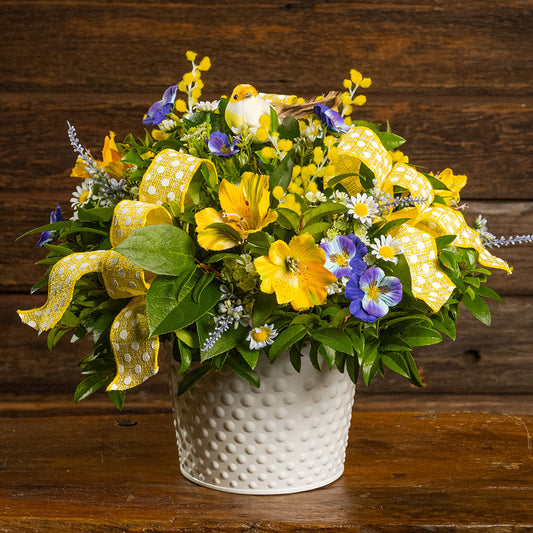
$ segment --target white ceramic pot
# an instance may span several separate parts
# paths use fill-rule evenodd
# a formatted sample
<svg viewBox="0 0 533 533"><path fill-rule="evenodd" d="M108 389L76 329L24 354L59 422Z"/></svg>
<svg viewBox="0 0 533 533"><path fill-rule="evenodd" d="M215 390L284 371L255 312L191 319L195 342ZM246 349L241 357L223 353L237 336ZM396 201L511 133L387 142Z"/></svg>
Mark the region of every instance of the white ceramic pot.
<svg viewBox="0 0 533 533"><path fill-rule="evenodd" d="M328 484L340 477L343 472L355 387L346 373L340 373L336 368L319 372L311 364L308 357L303 356L301 373L295 371L286 352L272 366L262 353L256 371L261 379L261 387L255 388L231 371L211 372L183 395L177 396L179 380L175 365L171 362L170 380L181 473L189 480L210 488L235 493L260 495L292 493L314 489Z"/></svg>

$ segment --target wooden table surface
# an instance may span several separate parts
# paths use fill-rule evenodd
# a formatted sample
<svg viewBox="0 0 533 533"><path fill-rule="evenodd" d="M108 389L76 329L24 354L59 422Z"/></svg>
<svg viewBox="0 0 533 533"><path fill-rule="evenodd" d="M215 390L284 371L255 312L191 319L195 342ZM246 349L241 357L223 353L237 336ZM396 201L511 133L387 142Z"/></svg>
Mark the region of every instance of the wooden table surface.
<svg viewBox="0 0 533 533"><path fill-rule="evenodd" d="M149 414L0 418L0 532L38 531L81 532L220 532L231 531L264 532L353 531L358 532L447 531L482 531L513 532L533 530L533 416L473 413L399 412L355 412L352 421L345 473L341 479L326 487L309 492L282 496L242 496L209 490L186 481L179 473L171 415L167 413Z"/></svg>

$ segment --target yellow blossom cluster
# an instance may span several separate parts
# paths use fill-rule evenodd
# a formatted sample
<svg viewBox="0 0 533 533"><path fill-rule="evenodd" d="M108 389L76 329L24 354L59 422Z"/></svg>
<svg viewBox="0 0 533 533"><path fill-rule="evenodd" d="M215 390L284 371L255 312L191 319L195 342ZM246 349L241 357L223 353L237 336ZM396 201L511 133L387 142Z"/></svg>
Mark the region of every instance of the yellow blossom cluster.
<svg viewBox="0 0 533 533"><path fill-rule="evenodd" d="M186 59L192 63L191 71L184 74L182 79L178 84L178 89L183 93L187 95L187 104L182 98L177 98L175 102L175 110L181 113L192 112L194 104L197 103L201 95L204 84L201 78L201 73L210 69L211 63L209 57L205 56L197 65L196 62L197 53L190 51L186 51Z"/></svg>
<svg viewBox="0 0 533 533"><path fill-rule="evenodd" d="M259 118L260 127L257 129L256 136L260 142L265 142L270 141L271 146L265 146L261 151L261 157L268 159L283 159L287 152L293 148L293 143L291 140L279 138L279 132L270 132L270 117L265 114Z"/></svg>
<svg viewBox="0 0 533 533"><path fill-rule="evenodd" d="M351 122L350 116L353 110L353 106L363 106L366 102L366 96L362 95L356 95L356 92L359 87L364 88L370 87L371 83L371 79L368 77L363 77L361 73L354 69L350 69L350 77L344 80L343 85L346 91L341 94L341 100L343 107L341 114L347 123Z"/></svg>

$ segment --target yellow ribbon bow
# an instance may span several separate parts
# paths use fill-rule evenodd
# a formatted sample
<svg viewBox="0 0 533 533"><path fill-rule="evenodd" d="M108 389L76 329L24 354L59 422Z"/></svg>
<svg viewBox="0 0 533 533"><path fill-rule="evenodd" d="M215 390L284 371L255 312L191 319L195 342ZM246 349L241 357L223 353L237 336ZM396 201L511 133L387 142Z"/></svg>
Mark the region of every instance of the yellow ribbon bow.
<svg viewBox="0 0 533 533"><path fill-rule="evenodd" d="M455 286L438 265L435 237L455 233L456 239L452 242L455 246L475 249L478 253L478 260L482 265L505 270L510 273L511 269L505 261L494 256L485 249L478 233L467 225L462 214L454 208L442 205L431 205L434 198L433 187L427 178L410 166L400 163L393 164L391 157L375 132L365 127L353 127L346 133L338 146L338 155L333 162L337 174L358 174L362 162L371 170L375 177L378 187L385 191L392 191L394 185L400 186L408 190L411 196L424 200L413 207L399 211L397 217L406 213L411 220L395 231L395 237L399 240L411 274L412 290L414 296L425 301L436 313L447 300ZM361 192L363 188L358 177L353 175L343 179L341 182L351 196Z"/></svg>
<svg viewBox="0 0 533 533"><path fill-rule="evenodd" d="M118 372L106 390L126 390L141 383L158 372L159 338L150 336L146 312L146 293L155 275L137 266L132 262L112 249L90 252L76 253L66 256L56 263L50 272L48 298L42 307L26 311L17 311L22 321L40 332L53 328L59 321L71 302L76 281L86 274L93 272L101 272L108 295L113 299L130 298L128 304L118 313L111 327L110 339ZM188 193L189 185L201 164L205 164L216 175L215 166L209 161L168 149L158 153L144 175L139 190L139 201L124 200L115 206L110 234L111 246L116 247L137 229L149 225L165 224L172 225L172 218L169 213L161 204L170 201L176 201L181 209L193 202Z"/></svg>

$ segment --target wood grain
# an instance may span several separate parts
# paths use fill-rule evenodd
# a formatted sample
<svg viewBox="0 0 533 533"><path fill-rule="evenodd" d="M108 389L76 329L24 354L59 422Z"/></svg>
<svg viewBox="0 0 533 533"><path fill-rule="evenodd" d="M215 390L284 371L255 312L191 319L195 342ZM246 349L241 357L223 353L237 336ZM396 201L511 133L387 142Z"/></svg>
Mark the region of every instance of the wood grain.
<svg viewBox="0 0 533 533"><path fill-rule="evenodd" d="M217 73L212 77L215 89L225 91L225 80L244 80L264 86L267 82L280 92L293 91L295 86L306 94L314 90L319 79L336 80L340 73L355 67L369 75L377 73L386 92L449 94L456 93L499 96L503 93L524 96L533 94L530 81L533 73L530 57L532 5L524 1L493 2L477 0L466 3L459 0L385 3L375 0L360 2L293 1L255 2L204 1L175 3L160 1L50 1L12 0L2 2L0 12L4 25L3 63L8 63L0 87L10 91L42 90L52 92L160 92L160 88L173 82L177 65L183 69L185 50L192 49L216 59Z"/></svg>
<svg viewBox="0 0 533 533"><path fill-rule="evenodd" d="M153 415L2 419L1 449L0 530L6 532L29 530L71 532L215 532L232 531L269 532L350 531L354 532L451 531L460 532L490 530L501 532L529 531L533 524L533 466L530 431L533 426L533 417L504 415L413 413L353 413L345 472L339 480L324 488L291 496L258 497L227 494L195 486L180 476L170 414Z"/></svg>
<svg viewBox="0 0 533 533"><path fill-rule="evenodd" d="M390 123L394 131L409 140L403 148L412 161L435 173L447 167L470 177L463 194L472 214L481 213L489 220L489 230L498 235L533 233L533 92L532 85L533 7L530 0L489 1L435 0L363 1L275 0L268 2L213 0L173 2L162 0L5 0L0 3L3 43L0 49L0 246L0 314L6 334L0 348L0 398L48 395L70 398L79 377L75 363L84 352L79 345L65 343L49 355L42 339L20 324L13 310L43 301L43 296L27 297L27 291L43 271L32 264L42 256L32 237L14 243L22 232L47 222L50 211L59 204L66 210L75 182L69 175L74 158L66 133L67 119L76 126L81 142L98 156L106 132L113 129L119 139L130 131L143 135L141 117L148 107L189 68L184 51L191 49L210 56L214 66L205 75L204 100L228 94L236 83L251 82L264 91L313 96L339 85L352 67L373 78L373 85L365 92L369 102L358 110L358 118ZM495 272L492 285L507 298L505 306L494 306L494 327L489 330L466 318L457 341L423 351L417 356L428 384L422 395L454 394L469 406L464 394L532 394L531 299L533 292L533 250L532 246L493 250L516 267L513 276ZM138 397L140 403L166 398L166 378L161 374ZM374 384L375 394L408 394L408 385L388 376Z"/></svg>

